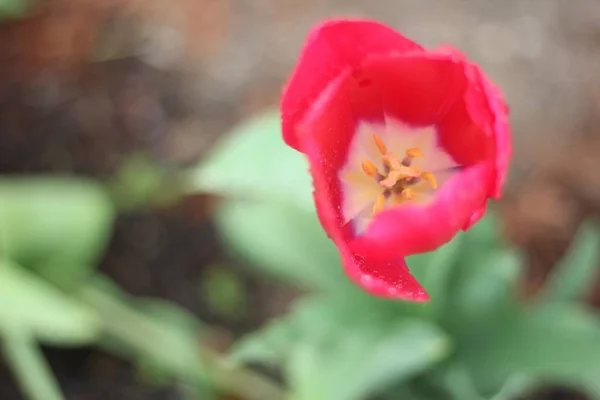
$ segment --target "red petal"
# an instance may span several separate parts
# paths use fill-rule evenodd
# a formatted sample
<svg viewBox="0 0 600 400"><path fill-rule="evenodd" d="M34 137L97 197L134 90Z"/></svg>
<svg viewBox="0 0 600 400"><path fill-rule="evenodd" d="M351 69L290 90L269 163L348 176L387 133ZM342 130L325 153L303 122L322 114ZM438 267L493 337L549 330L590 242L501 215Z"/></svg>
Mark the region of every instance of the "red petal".
<svg viewBox="0 0 600 400"><path fill-rule="evenodd" d="M351 93L356 87L356 83L350 78L350 70L346 70L328 85L308 110L305 120L298 124L296 128L298 143L302 149L311 159L312 165L320 168L324 168L330 172L337 178L337 172L345 163L348 149L356 131L356 124L355 113L351 106Z"/></svg>
<svg viewBox="0 0 600 400"><path fill-rule="evenodd" d="M507 175L509 162L512 156L512 143L508 116L509 110L503 99L501 92L492 82L487 79L477 66L471 65L473 69L474 73L480 74L482 82L482 90L486 95L489 102L490 109L494 117L493 122L493 127L496 149L496 180L490 195L498 200L501 196L501 192Z"/></svg>
<svg viewBox="0 0 600 400"><path fill-rule="evenodd" d="M301 55L300 59L284 93L281 106L283 136L286 143L292 147L299 149L295 129L297 124L303 117L305 113L315 100L344 69L358 70L367 57L378 55L389 55L422 50L422 47L389 28L377 22L370 21L334 20L319 25L312 30ZM363 81L358 77L357 82Z"/></svg>
<svg viewBox="0 0 600 400"><path fill-rule="evenodd" d="M495 172L493 162L488 162L465 168L448 181L437 193L433 202L428 205L410 205L389 209L378 214L369 226L363 236L357 238L349 244L353 251L375 260L383 260L402 257L414 254L431 251L449 241L462 229L481 216L481 209L485 206L490 188L494 184Z"/></svg>
<svg viewBox="0 0 600 400"><path fill-rule="evenodd" d="M341 245L346 248L342 251L343 264L346 272L352 279L355 283L369 293L378 297L402 299L409 300L415 302L424 302L429 300L429 296L420 284L411 274L404 259L378 261L369 259L359 255L352 256L346 244Z"/></svg>
<svg viewBox="0 0 600 400"><path fill-rule="evenodd" d="M374 57L365 62L365 75L371 79L381 96L381 102L386 113L410 125L424 126L437 124L444 117L447 112L459 99L465 87L466 81L461 63L446 55L421 52L392 57Z"/></svg>
<svg viewBox="0 0 600 400"><path fill-rule="evenodd" d="M483 73L478 66L467 61L463 54L452 48L447 47L436 51L441 54L447 54L456 59L461 61L467 81L466 89L460 101L455 104L441 124L439 131L441 144L453 157L459 164L470 165L483 160L496 159L496 173L495 184L490 187L490 195L498 199L505 180L509 161L512 155L510 131L508 120L508 109L500 92Z"/></svg>
<svg viewBox="0 0 600 400"><path fill-rule="evenodd" d="M366 115L375 118L379 114L383 119L383 114L380 103L365 101L372 93L373 86L361 87L358 83L350 74L351 70L344 70L336 79L331 81L329 85L314 102L312 107L308 109L304 120L296 126L298 144L310 161L312 175L321 174L326 183L318 194L328 199L335 211L335 228L325 226L325 230L334 229L340 229L344 219L341 214L341 192L338 172L346 162L348 150L356 132L357 118Z"/></svg>

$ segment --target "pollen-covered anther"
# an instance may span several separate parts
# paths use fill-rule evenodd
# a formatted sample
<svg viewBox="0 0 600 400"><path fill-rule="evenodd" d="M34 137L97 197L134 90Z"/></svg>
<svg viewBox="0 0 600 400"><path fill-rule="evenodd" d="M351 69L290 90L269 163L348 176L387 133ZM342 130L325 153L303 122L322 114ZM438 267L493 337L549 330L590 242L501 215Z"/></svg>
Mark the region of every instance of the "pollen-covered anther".
<svg viewBox="0 0 600 400"><path fill-rule="evenodd" d="M381 139L377 134L373 134L373 138L377 147L379 151L382 155L386 155L387 153L387 148Z"/></svg>
<svg viewBox="0 0 600 400"><path fill-rule="evenodd" d="M414 158L422 158L423 156L423 152L418 148L409 148L411 149L407 149L405 153L407 157Z"/></svg>
<svg viewBox="0 0 600 400"><path fill-rule="evenodd" d="M422 179L428 182L429 182L433 189L437 189L437 182L435 177L433 173L429 172L423 172L420 176Z"/></svg>
<svg viewBox="0 0 600 400"><path fill-rule="evenodd" d="M363 170L368 176L373 177L378 173L378 169L370 160L366 160L362 162L362 168Z"/></svg>
<svg viewBox="0 0 600 400"><path fill-rule="evenodd" d="M385 205L386 197L384 194L380 194L377 198L374 205L372 210L372 214L375 215L382 211L384 209Z"/></svg>
<svg viewBox="0 0 600 400"><path fill-rule="evenodd" d="M415 196L415 194L411 189L405 188L407 189L403 189L400 194L406 199L409 200L413 200Z"/></svg>

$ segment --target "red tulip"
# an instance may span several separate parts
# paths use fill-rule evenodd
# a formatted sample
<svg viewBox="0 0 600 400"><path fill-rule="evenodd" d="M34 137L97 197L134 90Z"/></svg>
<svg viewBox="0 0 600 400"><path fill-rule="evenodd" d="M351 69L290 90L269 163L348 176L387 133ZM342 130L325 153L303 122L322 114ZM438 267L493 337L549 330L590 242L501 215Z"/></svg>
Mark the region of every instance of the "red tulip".
<svg viewBox="0 0 600 400"><path fill-rule="evenodd" d="M315 204L322 226L339 249L346 272L362 288L373 295L426 302L430 297L411 274L404 260L406 256L431 251L449 241L461 230L467 230L483 216L488 198L499 198L511 152L511 142L507 116L508 110L500 93L475 64L468 62L462 54L449 47L427 50L380 23L356 20L332 20L319 25L311 33L284 93L281 106L283 138L288 145L306 155L313 179Z"/></svg>

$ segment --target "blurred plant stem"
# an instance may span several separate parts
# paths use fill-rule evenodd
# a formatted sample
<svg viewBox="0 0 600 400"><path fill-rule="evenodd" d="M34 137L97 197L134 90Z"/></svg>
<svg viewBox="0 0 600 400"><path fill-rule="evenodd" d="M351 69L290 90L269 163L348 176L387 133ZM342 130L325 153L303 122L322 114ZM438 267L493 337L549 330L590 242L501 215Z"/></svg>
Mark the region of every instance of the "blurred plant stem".
<svg viewBox="0 0 600 400"><path fill-rule="evenodd" d="M23 392L29 400L62 400L63 398L58 384L35 340L21 332L15 332L10 334L5 334L3 347L5 360L10 367Z"/></svg>
<svg viewBox="0 0 600 400"><path fill-rule="evenodd" d="M100 279L86 287L81 293L81 299L95 308L100 315L107 335L138 353L151 355L171 370L173 374L191 383L196 382L206 387L214 386L219 392L235 395L247 400L277 400L286 398L284 391L269 379L250 370L237 367L226 362L216 353L202 347L197 338L196 332L191 339L177 331L177 327L158 323L114 294L104 290L105 283Z"/></svg>
<svg viewBox="0 0 600 400"><path fill-rule="evenodd" d="M225 362L216 354L210 351L204 351L204 356L209 368L209 372L215 385L226 392L249 400L282 400L287 398L284 390L269 379L252 371L229 364Z"/></svg>

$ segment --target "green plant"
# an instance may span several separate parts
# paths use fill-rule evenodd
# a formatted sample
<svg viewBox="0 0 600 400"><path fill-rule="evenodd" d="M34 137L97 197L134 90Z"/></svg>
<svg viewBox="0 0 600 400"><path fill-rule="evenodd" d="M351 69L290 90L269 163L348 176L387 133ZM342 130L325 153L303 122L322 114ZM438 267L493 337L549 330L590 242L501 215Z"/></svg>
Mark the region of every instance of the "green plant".
<svg viewBox="0 0 600 400"><path fill-rule="evenodd" d="M39 348L40 344L62 347L96 346L129 360L151 384L176 383L186 398L212 398L213 393L222 391L243 394L250 399L283 398L278 387L244 369L233 366L203 346L198 338L208 329L196 318L182 308L161 300L139 299L129 296L95 269L111 235L115 208L103 186L93 181L71 178L40 178L0 179L0 338L5 360L25 394L32 400L59 400L63 398L59 386Z"/></svg>
<svg viewBox="0 0 600 400"><path fill-rule="evenodd" d="M408 259L413 272L431 295L430 303L418 304L373 298L355 287L342 272L337 251L322 230L313 209L309 176L303 158L282 144L277 113L269 113L237 128L202 164L187 171L166 171L140 160L108 184L73 178L16 178L0 180L0 332L4 358L27 397L33 400L59 400L64 397L39 347L41 343L61 347L96 346L125 359L136 367L145 383L152 385L174 384L183 398L209 399L222 392L251 400L311 400L412 399L509 400L536 383L557 382L576 385L600 399L600 320L579 301L590 285L598 260L600 233L594 222L585 223L542 297L532 303L521 302L513 291L525 262L521 254L502 241L493 209L477 226L435 251ZM163 300L135 298L124 291L95 269L111 236L117 207L135 209L174 200L157 192L176 185L175 193L211 193L223 198L214 218L225 246L264 279L275 279L301 289L304 294L292 304L289 312L238 341L226 357L208 349L201 340L212 328L182 308ZM227 315L246 299L234 277L214 272L201 288L212 301L229 300L215 307ZM282 386L248 367L257 364L280 370L285 378ZM128 190L141 173L142 183Z"/></svg>

